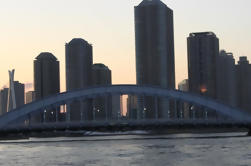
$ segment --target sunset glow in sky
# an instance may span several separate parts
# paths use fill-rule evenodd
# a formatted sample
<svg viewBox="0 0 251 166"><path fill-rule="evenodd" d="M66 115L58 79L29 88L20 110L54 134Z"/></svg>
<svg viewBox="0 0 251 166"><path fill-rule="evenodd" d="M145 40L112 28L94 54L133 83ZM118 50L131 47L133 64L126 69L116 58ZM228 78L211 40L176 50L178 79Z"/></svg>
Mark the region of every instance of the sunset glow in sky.
<svg viewBox="0 0 251 166"><path fill-rule="evenodd" d="M134 7L142 1L140 0L38 0L0 0L0 88L8 84L8 69L16 68L15 79L23 83L33 83L33 59L41 52L50 52L54 54L60 62L61 84L61 91L65 91L65 43L76 37L84 39L93 44L93 58L95 63L103 63L108 66L112 71L113 84L136 84L135 63L134 20ZM236 59L240 56L247 56L251 62L251 12L250 8L251 4L251 0L163 0L174 12L175 47L176 77L176 84L187 77L187 65L186 38L191 32L210 31L214 31L220 40L220 48L229 52L233 52Z"/></svg>

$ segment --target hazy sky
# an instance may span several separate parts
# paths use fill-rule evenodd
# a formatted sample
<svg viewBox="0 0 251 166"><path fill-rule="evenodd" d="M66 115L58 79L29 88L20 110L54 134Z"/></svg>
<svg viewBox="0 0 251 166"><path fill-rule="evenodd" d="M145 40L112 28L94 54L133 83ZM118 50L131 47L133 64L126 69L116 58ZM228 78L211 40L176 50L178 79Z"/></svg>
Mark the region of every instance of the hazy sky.
<svg viewBox="0 0 251 166"><path fill-rule="evenodd" d="M139 4L140 0L34 0L0 0L0 88L8 83L8 69L16 68L15 79L25 83L29 83L33 82L33 59L41 52L50 52L54 54L60 62L61 82L61 90L65 91L65 43L76 37L84 39L93 44L94 55L93 53L94 62L100 62L108 65L112 71L113 83L116 84L135 83L135 58L134 25L134 6ZM251 0L163 0L168 6L174 10L175 46L176 72L176 82L179 82L187 77L187 65L186 38L190 32L209 31L214 31L220 40L220 48L234 53L236 59L240 56L247 56L251 61L251 12L250 8L251 4Z"/></svg>

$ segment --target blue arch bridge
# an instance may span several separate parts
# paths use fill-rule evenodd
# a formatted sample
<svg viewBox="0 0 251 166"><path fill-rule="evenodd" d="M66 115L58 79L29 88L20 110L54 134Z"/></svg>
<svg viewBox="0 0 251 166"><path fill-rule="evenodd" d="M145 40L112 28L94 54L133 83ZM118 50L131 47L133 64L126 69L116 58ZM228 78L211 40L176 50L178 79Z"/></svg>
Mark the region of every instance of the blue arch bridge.
<svg viewBox="0 0 251 166"><path fill-rule="evenodd" d="M148 130L161 129L178 129L229 128L238 130L245 129L251 129L251 116L242 110L228 106L209 98L189 93L174 90L170 90L157 87L130 85L114 85L110 86L92 87L85 89L61 93L39 101L32 102L5 114L0 117L0 135L11 133L54 131L74 131L78 130L95 131L112 131L139 130L144 129ZM122 117L120 108L113 108L115 99L123 95L131 96L134 103L134 109L127 112L135 116Z"/></svg>

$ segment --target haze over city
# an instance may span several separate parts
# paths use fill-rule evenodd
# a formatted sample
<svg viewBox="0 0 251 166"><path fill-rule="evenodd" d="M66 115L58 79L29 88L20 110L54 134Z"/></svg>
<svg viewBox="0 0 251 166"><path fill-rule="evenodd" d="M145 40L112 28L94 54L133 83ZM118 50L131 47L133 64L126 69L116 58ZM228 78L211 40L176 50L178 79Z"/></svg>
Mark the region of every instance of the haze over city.
<svg viewBox="0 0 251 166"><path fill-rule="evenodd" d="M101 62L109 66L112 71L112 79L113 84L117 84L136 83L135 65L135 54L134 17L133 13L134 7L139 4L140 0L131 1L119 0L99 1L101 0L76 0L72 1L60 0L49 1L49 0L38 1L26 0L22 1L16 0L11 0L7 1L1 1L0 12L1 27L0 32L0 73L1 77L0 82L0 88L8 84L8 69L16 68L15 80L29 84L33 82L33 61L40 52L50 52L54 54L60 62L61 86L61 91L65 91L65 43L76 37L84 38L93 45L93 57L95 63ZM250 46L251 35L249 31L251 28L251 23L248 21L251 15L249 8L251 4L250 0L233 1L235 0L212 0L208 1L192 0L163 0L174 12L174 28L175 50L176 78L176 84L187 77L187 62L186 39L191 32L210 31L215 32L220 41L220 49L225 49L233 53L236 60L241 56L246 56L251 60L251 50Z"/></svg>

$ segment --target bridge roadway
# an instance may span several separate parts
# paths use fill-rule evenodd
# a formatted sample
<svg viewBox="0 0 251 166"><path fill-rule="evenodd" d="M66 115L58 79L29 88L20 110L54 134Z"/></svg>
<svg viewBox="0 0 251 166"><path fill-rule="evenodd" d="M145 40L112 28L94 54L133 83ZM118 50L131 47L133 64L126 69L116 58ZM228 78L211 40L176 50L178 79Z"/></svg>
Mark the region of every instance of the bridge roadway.
<svg viewBox="0 0 251 166"><path fill-rule="evenodd" d="M39 132L43 132L66 131L100 131L104 132L107 131L111 132L120 131L124 131L147 130L159 130L163 129L166 130L171 129L175 129L179 130L186 129L190 130L197 129L216 129L214 130L221 129L231 129L238 130L242 129L251 130L251 123L247 123L238 121L228 120L221 121L215 120L120 120L118 121L98 121L92 122L71 122L45 123L29 125L24 125L10 126L0 130L1 135L10 134L24 133Z"/></svg>

